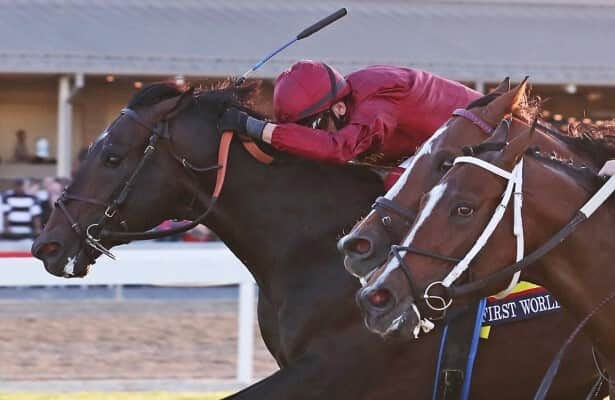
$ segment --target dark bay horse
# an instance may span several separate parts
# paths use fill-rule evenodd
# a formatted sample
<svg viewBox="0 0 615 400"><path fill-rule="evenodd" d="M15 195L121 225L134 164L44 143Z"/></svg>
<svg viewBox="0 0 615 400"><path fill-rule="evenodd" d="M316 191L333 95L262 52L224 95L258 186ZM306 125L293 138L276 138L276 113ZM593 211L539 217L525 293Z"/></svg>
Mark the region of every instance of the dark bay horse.
<svg viewBox="0 0 615 400"><path fill-rule="evenodd" d="M431 191L427 193L417 216L417 221L403 243L431 253L459 258L459 262L447 262L435 257L409 252L403 254L401 265L396 258L373 275L365 290L387 290L397 303L414 302L427 316L435 310L423 298L428 292L447 297L444 287L457 288L461 294L462 279L470 280L468 295L483 296L496 293L505 287L507 281L486 281L488 275L516 262L513 232L523 220L525 246L529 249L537 249L549 241L574 217L584 219L577 212L604 183L593 170L527 150L532 140L533 130L522 132L508 143L510 124L505 120L493 135L472 152L475 156L457 158L455 164ZM615 223L615 211L612 200L599 207L594 215L570 233L563 242L523 270L525 277L548 288L569 312L579 321L596 311L584 330L598 351L602 364L611 377L615 375L615 340L613 334L615 327L615 302L605 302L613 298L615 275L613 268L613 227ZM504 193L514 187L514 196L523 196L522 219L514 222L515 211L510 206L498 220L496 210L508 206L509 201ZM588 145L595 146L595 153L615 157L615 150L607 141L586 139ZM409 327L418 324L421 316L414 312L407 320ZM615 394L615 387L611 381L611 399Z"/></svg>
<svg viewBox="0 0 615 400"><path fill-rule="evenodd" d="M370 399L431 398L438 342L434 334L419 345L393 341L385 342L365 329L353 297L359 286L356 280L345 272L335 246L338 235L354 223L382 191L382 184L376 176L362 169L321 165L289 157L271 165L264 165L253 158L236 138L231 142L226 181L219 199L206 221L251 271L259 285L259 320L265 343L282 369L267 378L230 397L234 399ZM216 165L221 136L216 129L217 120L228 105L250 95L247 89L230 89L207 92L197 96L167 85L155 85L138 92L128 106L137 116L121 115L90 149L87 159L68 189L64 212L56 208L43 232L33 245L33 253L44 262L46 270L55 275L83 276L100 252L86 243L84 230L99 222L105 209L137 167L155 127L163 120L168 120L168 138L157 142L157 149L131 185L132 191L106 224L110 229L136 231L148 229L169 218L196 218L209 203L216 179L215 170L195 174L181 164L204 167ZM555 315L495 331L480 350L471 393L472 398L485 398L496 393L500 399L528 398L567 328L569 322L565 317ZM576 344L553 391L559 399L576 399L586 393L595 377L588 343ZM97 243L109 249L122 241L109 239ZM82 227L80 235L71 225Z"/></svg>

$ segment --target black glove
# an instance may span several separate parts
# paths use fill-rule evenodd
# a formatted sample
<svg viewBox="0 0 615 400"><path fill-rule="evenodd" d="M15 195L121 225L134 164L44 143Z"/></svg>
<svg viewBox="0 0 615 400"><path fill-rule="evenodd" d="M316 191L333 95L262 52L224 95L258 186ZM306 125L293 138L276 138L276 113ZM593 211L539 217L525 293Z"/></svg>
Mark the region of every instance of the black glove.
<svg viewBox="0 0 615 400"><path fill-rule="evenodd" d="M226 110L220 119L218 125L219 132L232 131L239 134L246 134L255 139L262 140L262 133L265 126L266 122L250 116L245 112L233 107Z"/></svg>

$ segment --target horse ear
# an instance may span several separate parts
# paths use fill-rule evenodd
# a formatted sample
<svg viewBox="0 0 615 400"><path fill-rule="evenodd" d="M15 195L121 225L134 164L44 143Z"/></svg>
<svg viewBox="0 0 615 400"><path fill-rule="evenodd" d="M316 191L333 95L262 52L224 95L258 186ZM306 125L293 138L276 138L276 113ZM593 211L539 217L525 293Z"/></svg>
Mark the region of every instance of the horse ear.
<svg viewBox="0 0 615 400"><path fill-rule="evenodd" d="M158 103L153 106L150 112L150 117L152 120L157 122L166 117L173 117L172 112L178 112L184 108L188 103L193 101L194 88L191 87L181 94L181 95L166 99Z"/></svg>
<svg viewBox="0 0 615 400"><path fill-rule="evenodd" d="M504 118L496 128L492 135L484 141L490 143L507 143L512 120L508 118Z"/></svg>
<svg viewBox="0 0 615 400"><path fill-rule="evenodd" d="M526 101L529 85L529 81L528 83L529 76L526 76L522 82L518 86L514 97L512 103L511 111L513 115L518 115L519 111L525 102Z"/></svg>
<svg viewBox="0 0 615 400"><path fill-rule="evenodd" d="M510 142L502 151L496 162L500 166L505 169L510 170L514 167L529 147L533 139L535 130L537 125L538 119L535 119L530 129L521 133Z"/></svg>
<svg viewBox="0 0 615 400"><path fill-rule="evenodd" d="M508 114L515 113L515 111L519 109L525 98L525 94L528 86L528 76L518 86L508 91L495 99L485 107L483 113L484 119L494 125Z"/></svg>
<svg viewBox="0 0 615 400"><path fill-rule="evenodd" d="M183 110L190 104L194 101L194 95L195 87L190 86L180 97L172 109L166 116L167 119L170 119Z"/></svg>
<svg viewBox="0 0 615 400"><path fill-rule="evenodd" d="M510 91L510 79L509 77L505 77L498 85L494 90L490 92L490 94L494 94L501 95L509 91Z"/></svg>

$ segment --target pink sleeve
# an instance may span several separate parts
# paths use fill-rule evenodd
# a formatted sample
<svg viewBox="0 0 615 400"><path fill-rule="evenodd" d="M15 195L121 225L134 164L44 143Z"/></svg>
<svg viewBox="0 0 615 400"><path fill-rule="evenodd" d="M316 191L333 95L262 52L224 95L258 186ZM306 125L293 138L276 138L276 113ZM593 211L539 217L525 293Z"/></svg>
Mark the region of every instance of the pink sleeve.
<svg viewBox="0 0 615 400"><path fill-rule="evenodd" d="M389 132L394 131L397 122L392 110L391 102L378 99L365 101L354 111L347 125L335 133L306 127L296 124L278 124L273 132L271 145L276 149L317 161L322 161L341 164L348 162L373 147L380 145Z"/></svg>

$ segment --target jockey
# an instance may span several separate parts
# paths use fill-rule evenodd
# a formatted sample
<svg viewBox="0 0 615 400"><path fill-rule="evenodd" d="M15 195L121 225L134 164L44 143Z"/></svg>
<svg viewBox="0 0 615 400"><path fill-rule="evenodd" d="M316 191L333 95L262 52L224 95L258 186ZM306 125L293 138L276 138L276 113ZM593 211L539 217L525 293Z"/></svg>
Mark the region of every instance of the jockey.
<svg viewBox="0 0 615 400"><path fill-rule="evenodd" d="M247 135L270 144L276 149L317 161L341 164L352 160L384 165L398 162L409 156L449 118L454 109L465 106L482 95L460 84L420 70L389 66L372 66L352 73L345 77L327 64L305 60L293 65L276 79L273 100L276 122L272 123L254 118L235 108L229 108L220 120L219 127L221 131L229 130Z"/></svg>

